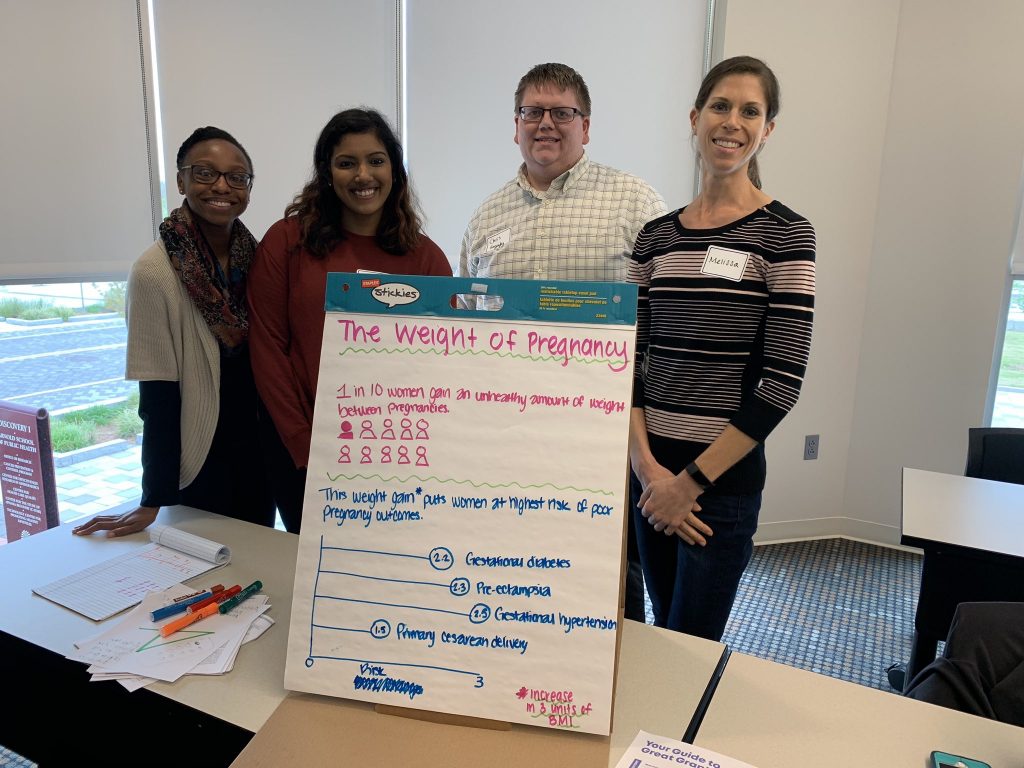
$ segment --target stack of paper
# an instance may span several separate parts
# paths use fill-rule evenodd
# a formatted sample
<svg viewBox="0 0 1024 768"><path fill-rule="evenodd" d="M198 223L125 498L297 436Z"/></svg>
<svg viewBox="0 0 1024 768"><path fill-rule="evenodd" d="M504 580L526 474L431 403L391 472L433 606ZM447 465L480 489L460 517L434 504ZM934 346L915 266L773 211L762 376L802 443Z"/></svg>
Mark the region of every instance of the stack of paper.
<svg viewBox="0 0 1024 768"><path fill-rule="evenodd" d="M222 674L231 670L239 648L243 643L258 637L275 622L264 614L270 609L269 598L259 593L243 601L227 614L214 614L166 637L161 637L160 628L180 617L176 616L153 622L150 617L151 612L195 590L179 584L163 591L147 593L140 604L115 625L94 636L75 643L75 650L66 657L89 664L93 680L117 680L129 690L135 690L158 680L173 682L186 674Z"/></svg>

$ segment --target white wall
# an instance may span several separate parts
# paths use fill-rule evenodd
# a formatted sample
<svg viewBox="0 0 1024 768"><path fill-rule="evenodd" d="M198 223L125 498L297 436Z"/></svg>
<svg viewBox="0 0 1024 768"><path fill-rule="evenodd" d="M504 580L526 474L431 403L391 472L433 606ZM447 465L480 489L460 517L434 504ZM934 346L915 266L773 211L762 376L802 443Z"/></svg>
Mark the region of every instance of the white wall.
<svg viewBox="0 0 1024 768"><path fill-rule="evenodd" d="M899 542L901 466L962 473L968 428L982 423L1017 218L1024 153L1024 85L1019 70L1019 31L1024 28L1024 2L1004 0L969 5L950 1L776 0L728 0L723 55L747 53L764 57L780 76L784 107L762 163L767 190L807 216L818 228L818 290L814 344L805 389L797 408L768 441L769 474L759 540L838 533L892 543ZM801 461L803 435L821 433L821 459Z"/></svg>
<svg viewBox="0 0 1024 768"><path fill-rule="evenodd" d="M782 106L775 130L760 158L764 190L807 217L816 228L818 249L815 329L807 377L798 405L767 441L768 476L758 540L841 533L844 523L841 517L861 334L863 324L897 26L897 5L889 0L728 0L722 44L724 56L747 54L763 58L776 73L782 88ZM803 462L803 439L806 434L821 434L820 459Z"/></svg>
<svg viewBox="0 0 1024 768"><path fill-rule="evenodd" d="M168 204L172 210L182 204L175 181L175 155L183 140L197 127L212 124L229 132L246 147L254 163L255 179L249 208L242 219L259 240L310 176L314 145L327 120L341 109L363 105L378 109L394 125L397 113L396 14L394 2L339 3L332 0L306 0L295 6L275 0L162 0L154 4Z"/></svg>
<svg viewBox="0 0 1024 768"><path fill-rule="evenodd" d="M563 0L526 10L522 6L474 0L416 0L408 3L407 30L408 154L411 177L427 218L425 231L457 266L462 236L471 215L485 197L514 177L523 159L514 140L514 92L520 78L535 64L559 61L575 68L587 83L593 103L588 153L593 160L638 175L658 190L670 207L683 205L693 194L694 156L689 144L688 111L701 76L706 17L705 0L635 0L631 3L595 3L590 0Z"/></svg>
<svg viewBox="0 0 1024 768"><path fill-rule="evenodd" d="M868 291L844 504L845 516L892 538L898 533L901 465L958 473L963 472L968 427L981 425L1017 217L1024 146L1024 85L1020 65L1020 34L1024 27L1024 4L1017 0L994 0L973 4L927 0L903 0Z"/></svg>

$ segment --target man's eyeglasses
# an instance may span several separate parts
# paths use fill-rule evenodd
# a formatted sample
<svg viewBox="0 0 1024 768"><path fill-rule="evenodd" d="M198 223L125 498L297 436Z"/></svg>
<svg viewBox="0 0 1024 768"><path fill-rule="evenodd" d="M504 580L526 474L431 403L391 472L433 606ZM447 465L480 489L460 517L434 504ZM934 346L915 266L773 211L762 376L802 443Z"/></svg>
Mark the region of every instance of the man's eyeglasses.
<svg viewBox="0 0 1024 768"><path fill-rule="evenodd" d="M518 114L521 120L530 123L542 121L545 112L550 113L551 119L556 123L568 123L572 121L577 114L587 117L582 111L576 108L568 107L543 108L535 106L523 106L518 109Z"/></svg>
<svg viewBox="0 0 1024 768"><path fill-rule="evenodd" d="M209 185L215 184L222 175L230 187L238 189L247 189L254 178L252 174L237 171L225 172L220 172L208 166L195 164L180 167L179 171L190 171L192 180L199 183Z"/></svg>

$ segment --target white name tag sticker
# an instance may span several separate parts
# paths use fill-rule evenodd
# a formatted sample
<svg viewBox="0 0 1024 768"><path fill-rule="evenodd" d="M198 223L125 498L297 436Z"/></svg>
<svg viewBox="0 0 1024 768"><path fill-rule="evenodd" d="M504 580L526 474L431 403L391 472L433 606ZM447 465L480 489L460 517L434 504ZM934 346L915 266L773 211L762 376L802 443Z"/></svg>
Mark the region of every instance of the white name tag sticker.
<svg viewBox="0 0 1024 768"><path fill-rule="evenodd" d="M708 249L700 273L720 277L737 282L741 280L749 257L749 253L713 246Z"/></svg>
<svg viewBox="0 0 1024 768"><path fill-rule="evenodd" d="M507 228L487 236L486 243L486 252L493 254L498 252L505 248L510 243L511 237L511 229Z"/></svg>

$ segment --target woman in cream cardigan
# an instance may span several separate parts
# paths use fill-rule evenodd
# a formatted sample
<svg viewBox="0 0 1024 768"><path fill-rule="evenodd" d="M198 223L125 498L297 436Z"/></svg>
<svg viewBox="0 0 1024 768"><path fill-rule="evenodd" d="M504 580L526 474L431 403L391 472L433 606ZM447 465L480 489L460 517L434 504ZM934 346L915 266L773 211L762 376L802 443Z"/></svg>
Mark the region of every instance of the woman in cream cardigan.
<svg viewBox="0 0 1024 768"><path fill-rule="evenodd" d="M256 393L249 359L246 281L257 242L238 218L247 208L253 178L251 158L238 141L220 128L198 128L181 146L177 155L177 185L185 200L160 226L160 239L135 262L129 278L126 310L128 329L126 378L139 381L140 415L144 424L142 451L142 494L139 506L121 515L100 515L73 530L80 536L106 530L108 536L129 535L153 523L161 506L180 503L251 522L273 526L276 512L257 454Z"/></svg>

